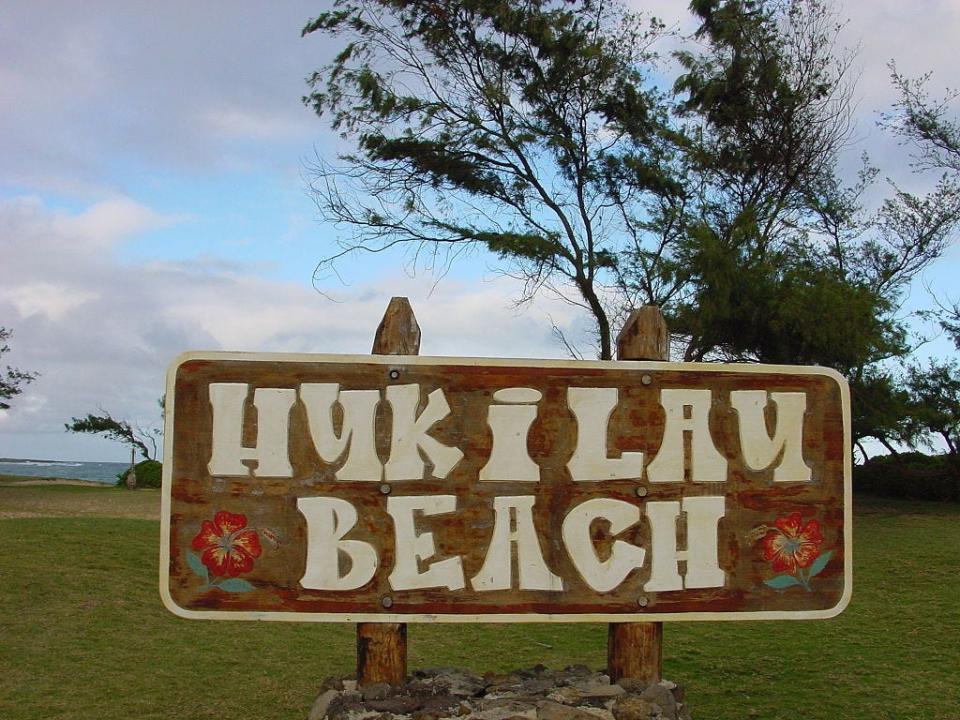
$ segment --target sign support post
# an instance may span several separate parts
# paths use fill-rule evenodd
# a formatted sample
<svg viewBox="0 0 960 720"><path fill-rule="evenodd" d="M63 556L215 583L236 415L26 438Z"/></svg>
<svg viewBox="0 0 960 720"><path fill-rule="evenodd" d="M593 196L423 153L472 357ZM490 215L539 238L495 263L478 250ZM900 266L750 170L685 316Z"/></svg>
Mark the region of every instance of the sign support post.
<svg viewBox="0 0 960 720"><path fill-rule="evenodd" d="M646 622L641 623L609 623L608 628L608 673L613 683L624 677L633 677L649 684L662 680L662 644L663 622ZM619 360L644 360L669 361L669 333L659 307L647 305L632 311L625 323L617 339L617 355Z"/></svg>
<svg viewBox="0 0 960 720"><path fill-rule="evenodd" d="M357 647L357 680L359 686L376 683L401 684L405 681L407 667L407 625L403 623L358 623L356 627ZM375 335L371 354L384 355L419 355L420 330L408 299L404 297L392 297Z"/></svg>

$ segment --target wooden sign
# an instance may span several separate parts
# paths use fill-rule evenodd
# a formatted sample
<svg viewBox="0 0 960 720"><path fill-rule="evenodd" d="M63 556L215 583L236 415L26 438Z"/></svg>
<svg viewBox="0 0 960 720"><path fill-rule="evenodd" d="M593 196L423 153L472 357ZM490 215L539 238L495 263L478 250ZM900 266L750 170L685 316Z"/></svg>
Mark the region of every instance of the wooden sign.
<svg viewBox="0 0 960 720"><path fill-rule="evenodd" d="M355 622L652 621L830 617L845 608L851 593L850 435L848 390L842 376L823 368L635 362L573 362L381 356L323 356L210 353L185 355L172 366L168 380L162 521L161 593L168 608L181 617Z"/></svg>

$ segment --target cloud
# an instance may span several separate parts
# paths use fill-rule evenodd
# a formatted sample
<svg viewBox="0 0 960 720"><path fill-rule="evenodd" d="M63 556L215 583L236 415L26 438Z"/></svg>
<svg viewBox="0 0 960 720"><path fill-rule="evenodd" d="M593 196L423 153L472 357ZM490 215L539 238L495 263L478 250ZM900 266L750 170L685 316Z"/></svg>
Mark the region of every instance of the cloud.
<svg viewBox="0 0 960 720"><path fill-rule="evenodd" d="M172 2L145 4L109 0L98 3L95 13L82 3L16 3L4 8L0 36L0 183L86 197L126 192L125 184L138 180L143 167L202 170L207 173L245 165L250 152L262 166L266 159L240 141L290 141L288 146L265 161L290 166L304 152L320 125L300 100L306 89L304 78L327 58L323 45L300 37L300 29L317 8L290 0L268 3L202 3Z"/></svg>
<svg viewBox="0 0 960 720"><path fill-rule="evenodd" d="M467 356L562 356L562 350L552 338L547 313L572 333L579 319L566 305L546 303L518 316L508 301L519 289L506 280L480 284L449 280L434 288L430 282L396 273L373 278L351 290L345 302L334 303L306 285L260 278L242 264L205 261L122 263L117 256L117 243L170 220L126 197L91 206L73 214L49 208L34 198L18 198L0 203L0 225L5 237L6 281L0 295L0 320L16 332L4 362L42 373L0 420L0 456L125 458L123 448L64 439L63 423L101 407L145 426L158 421L156 399L163 393L166 367L179 354L188 350L221 350L286 352L369 353L375 330L392 294L409 295L423 332L422 354ZM189 234L189 223L179 230Z"/></svg>

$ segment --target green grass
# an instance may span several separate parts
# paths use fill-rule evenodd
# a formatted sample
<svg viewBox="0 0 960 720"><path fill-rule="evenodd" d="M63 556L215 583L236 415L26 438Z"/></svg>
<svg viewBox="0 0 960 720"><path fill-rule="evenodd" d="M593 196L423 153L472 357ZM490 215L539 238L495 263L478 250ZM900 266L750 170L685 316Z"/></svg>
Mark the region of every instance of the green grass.
<svg viewBox="0 0 960 720"><path fill-rule="evenodd" d="M0 523L0 719L83 718L102 720L134 718L304 718L324 676L351 673L354 661L354 629L348 625L199 621L177 619L162 608L157 591L158 522L127 518L61 517L5 517ZM946 720L960 718L960 584L957 579L960 544L960 507L874 500L858 508L855 529L855 588L853 601L844 615L829 621L745 623L672 623L665 629L665 675L685 686L695 717L702 720L781 719ZM555 667L577 662L600 668L605 662L605 625L409 626L410 668L450 665L495 672L542 663ZM76 488L41 488L63 502L96 496L109 516L122 491ZM0 518L9 507L11 488L0 487ZM156 502L136 491L137 502Z"/></svg>

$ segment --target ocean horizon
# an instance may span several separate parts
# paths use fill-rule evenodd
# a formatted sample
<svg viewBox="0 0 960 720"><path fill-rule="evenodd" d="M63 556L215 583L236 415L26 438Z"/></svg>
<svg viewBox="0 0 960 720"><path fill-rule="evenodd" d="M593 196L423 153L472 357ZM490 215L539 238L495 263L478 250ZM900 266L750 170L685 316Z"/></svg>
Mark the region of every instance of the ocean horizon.
<svg viewBox="0 0 960 720"><path fill-rule="evenodd" d="M84 480L103 483L112 485L116 483L118 474L129 468L129 462L100 462L5 458L0 458L0 474L14 475L27 477Z"/></svg>

